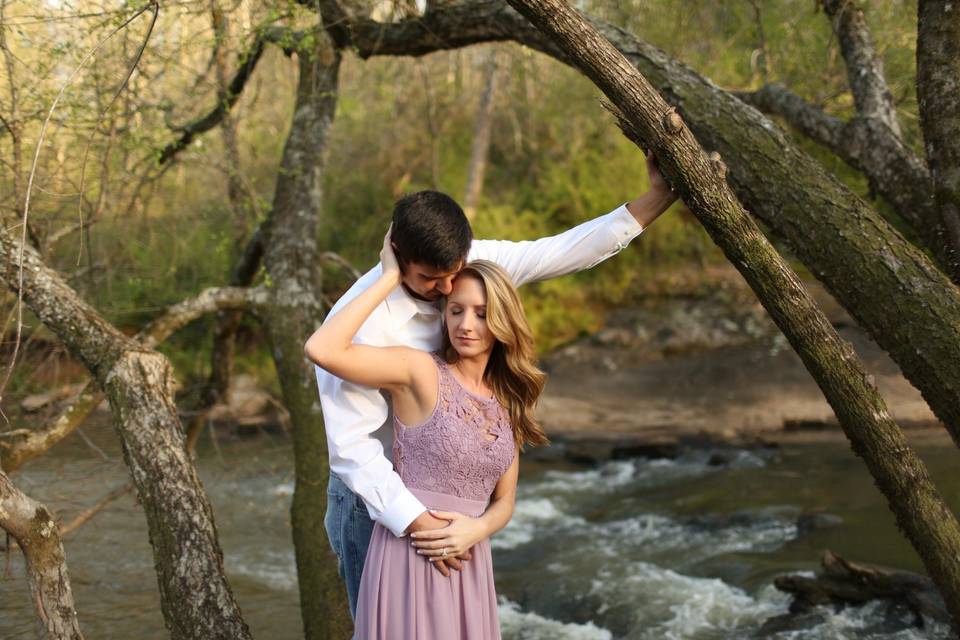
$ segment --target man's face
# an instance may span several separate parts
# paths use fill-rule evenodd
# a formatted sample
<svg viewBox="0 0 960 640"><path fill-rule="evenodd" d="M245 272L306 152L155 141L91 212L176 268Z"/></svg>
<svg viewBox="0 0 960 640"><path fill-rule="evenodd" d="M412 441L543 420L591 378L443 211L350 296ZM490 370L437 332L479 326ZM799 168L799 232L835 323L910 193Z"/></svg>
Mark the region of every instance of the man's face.
<svg viewBox="0 0 960 640"><path fill-rule="evenodd" d="M402 277L402 282L410 294L417 298L428 301L436 301L445 295L449 295L453 288L453 280L462 268L463 261L453 270L448 272L414 262L409 262L404 265Z"/></svg>

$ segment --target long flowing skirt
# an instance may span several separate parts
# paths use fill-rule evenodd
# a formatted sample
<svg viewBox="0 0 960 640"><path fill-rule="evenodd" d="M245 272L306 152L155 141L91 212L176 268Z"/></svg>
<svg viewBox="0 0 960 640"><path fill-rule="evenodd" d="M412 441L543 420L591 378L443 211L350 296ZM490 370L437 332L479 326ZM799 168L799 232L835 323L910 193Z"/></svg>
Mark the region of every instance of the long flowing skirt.
<svg viewBox="0 0 960 640"><path fill-rule="evenodd" d="M462 571L451 571L449 577L444 577L425 557L418 554L409 537L398 538L378 523L374 528L363 571L357 608L354 640L501 640L489 540L485 539L473 547L471 560L464 562ZM413 489L413 493L429 508L477 516L483 513L486 503L445 494Z"/></svg>

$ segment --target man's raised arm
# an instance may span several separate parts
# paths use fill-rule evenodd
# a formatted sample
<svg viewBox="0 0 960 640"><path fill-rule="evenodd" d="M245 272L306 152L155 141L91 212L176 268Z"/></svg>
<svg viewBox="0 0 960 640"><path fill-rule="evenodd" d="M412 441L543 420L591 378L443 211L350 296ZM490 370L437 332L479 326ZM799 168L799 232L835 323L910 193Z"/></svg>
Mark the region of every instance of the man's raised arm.
<svg viewBox="0 0 960 640"><path fill-rule="evenodd" d="M508 272L516 285L549 279L590 268L616 254L624 248L675 201L676 197L664 180L652 159L648 156L647 165L651 188L640 197L624 204L607 214L583 223L557 235L536 240L519 242L484 240L473 241L469 259L486 259L496 262Z"/></svg>

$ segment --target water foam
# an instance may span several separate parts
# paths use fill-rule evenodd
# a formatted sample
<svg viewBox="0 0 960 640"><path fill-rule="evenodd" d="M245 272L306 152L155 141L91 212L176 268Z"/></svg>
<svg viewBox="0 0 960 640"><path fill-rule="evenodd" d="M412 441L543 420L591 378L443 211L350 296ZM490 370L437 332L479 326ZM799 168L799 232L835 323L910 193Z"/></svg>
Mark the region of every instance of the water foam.
<svg viewBox="0 0 960 640"><path fill-rule="evenodd" d="M612 640L613 636L610 631L597 626L592 621L583 624L571 623L565 623L530 612L523 612L519 605L501 596L499 610L502 636L507 640Z"/></svg>

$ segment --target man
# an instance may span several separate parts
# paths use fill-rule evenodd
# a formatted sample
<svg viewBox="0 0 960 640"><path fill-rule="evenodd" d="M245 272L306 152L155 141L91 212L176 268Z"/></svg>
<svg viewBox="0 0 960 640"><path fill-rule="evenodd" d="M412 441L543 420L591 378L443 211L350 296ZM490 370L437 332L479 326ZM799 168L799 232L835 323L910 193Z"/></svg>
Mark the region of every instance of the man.
<svg viewBox="0 0 960 640"><path fill-rule="evenodd" d="M652 157L646 159L651 188L647 193L605 215L582 224L556 236L523 242L473 240L471 228L461 208L450 197L435 191L421 191L396 202L391 236L401 265L403 286L391 293L362 326L354 341L377 346L404 345L431 351L439 349L441 338L440 299L451 291L453 279L467 261L482 258L496 262L507 271L517 286L587 269L619 252L672 204L676 198L658 171ZM347 587L351 614L355 616L360 580L374 522L378 522L399 537L411 532L447 526L447 521L434 518L405 486L390 462L393 437L388 400L377 390L347 383L316 366L330 459L328 506L324 524ZM380 276L379 264L358 280L330 311L330 317ZM461 568L461 561L470 561L468 555L434 563L444 575Z"/></svg>

